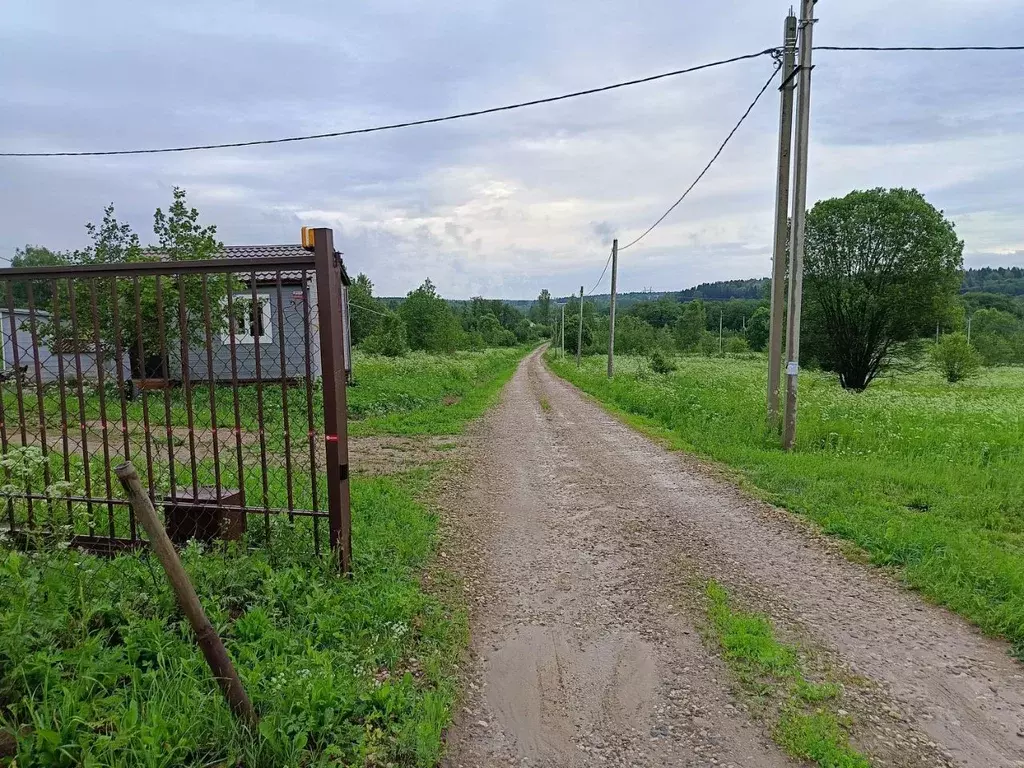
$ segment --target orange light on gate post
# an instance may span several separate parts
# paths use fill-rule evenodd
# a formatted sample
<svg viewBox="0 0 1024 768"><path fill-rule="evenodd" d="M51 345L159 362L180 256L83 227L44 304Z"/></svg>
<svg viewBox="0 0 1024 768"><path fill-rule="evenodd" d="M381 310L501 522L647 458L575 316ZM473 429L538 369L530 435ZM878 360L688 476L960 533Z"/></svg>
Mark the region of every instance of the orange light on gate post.
<svg viewBox="0 0 1024 768"><path fill-rule="evenodd" d="M309 250L311 251L315 249L315 245L314 228L306 227L305 226L301 228L301 245L305 250Z"/></svg>

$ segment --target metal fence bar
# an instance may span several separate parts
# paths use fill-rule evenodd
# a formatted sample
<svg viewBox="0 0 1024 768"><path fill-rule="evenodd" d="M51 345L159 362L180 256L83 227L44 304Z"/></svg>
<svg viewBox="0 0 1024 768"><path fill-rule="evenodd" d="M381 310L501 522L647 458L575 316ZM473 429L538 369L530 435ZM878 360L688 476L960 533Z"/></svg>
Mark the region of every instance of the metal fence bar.
<svg viewBox="0 0 1024 768"><path fill-rule="evenodd" d="M236 315L235 314L233 297L234 291L233 281L229 281L227 293L227 309L229 333L230 362L232 387L235 444L236 448L237 476L238 487L242 506L246 505L245 476L244 472L241 427L241 420L237 363Z"/></svg>
<svg viewBox="0 0 1024 768"><path fill-rule="evenodd" d="M261 360L261 337L264 331L262 307L257 292L257 271L251 271L251 301L248 318L250 334L254 343L254 355L257 403L258 432L261 464L261 483L263 507L269 510L268 469L264 418L265 412ZM264 516L265 522L265 534L268 544L270 537L270 515L268 511Z"/></svg>
<svg viewBox="0 0 1024 768"><path fill-rule="evenodd" d="M173 424L170 388L169 362L166 341L166 324L164 314L164 299L161 275L156 275L155 280L155 294L158 330L158 334L160 341L160 357L163 376L163 396L165 419L165 434L168 450L169 496L172 501L177 500L177 490L175 460L175 449L173 433Z"/></svg>
<svg viewBox="0 0 1024 768"><path fill-rule="evenodd" d="M33 352L33 364L39 424L40 443L43 462L44 489L48 489L51 484L51 474L49 460L49 446L46 425L46 417L42 370L38 352L39 348L39 338L36 317L35 299L32 281L26 281L26 295L28 307L30 336ZM48 498L47 507L51 527L53 524L53 504Z"/></svg>
<svg viewBox="0 0 1024 768"><path fill-rule="evenodd" d="M313 392L312 355L312 341L310 315L312 311L312 305L309 288L311 276L307 271L302 272L304 351L305 385L309 446L309 466L312 501L311 506L314 511L319 510L316 452L316 423L314 413ZM314 549L316 554L320 555L320 541L319 520L314 518L313 525Z"/></svg>
<svg viewBox="0 0 1024 768"><path fill-rule="evenodd" d="M87 503L88 532L91 537L95 535L92 500L91 463L88 447L88 432L86 420L86 408L83 385L83 373L78 319L77 300L73 279L69 277L67 281L69 296L69 314L71 325L71 342L74 349L76 384L76 389L83 461L84 482L85 496L90 499Z"/></svg>
<svg viewBox="0 0 1024 768"><path fill-rule="evenodd" d="M139 377L140 381L148 378L147 360L145 348L143 324L141 306L141 296L139 279L136 274L133 278L133 292L136 321L135 329L137 344L137 364L138 370L130 373ZM142 401L144 438L147 469L147 478L151 500L155 505L156 489L154 475L153 450L149 403L150 392L148 388L142 388L140 395Z"/></svg>
<svg viewBox="0 0 1024 768"><path fill-rule="evenodd" d="M261 273L275 270L296 271L313 267L314 261L313 254L295 254L297 255L244 257L181 261L165 261L115 262L97 264L77 265L70 268L79 278L119 276L172 276L181 274L222 273L236 273L258 269ZM16 267L0 268L0 280L19 281L31 279L64 277L68 275L69 266Z"/></svg>
<svg viewBox="0 0 1024 768"><path fill-rule="evenodd" d="M190 379L190 356L187 312L185 306L186 284L184 275L178 275L178 317L181 357L181 381L184 392L188 435L192 493L193 502L198 496L198 476L196 456L195 430L191 384Z"/></svg>
<svg viewBox="0 0 1024 768"><path fill-rule="evenodd" d="M98 310L98 299L96 285L96 279L89 279L90 312L93 334L97 380L98 384L97 388L100 411L100 422L104 463L103 475L107 497L109 536L112 539L117 537L113 506L108 500L113 497L113 491L110 474L111 469L109 447L106 406L105 375L105 364L100 334ZM86 456L87 462L92 457Z"/></svg>
<svg viewBox="0 0 1024 768"><path fill-rule="evenodd" d="M71 480L70 469L70 446L68 430L68 416L64 353L63 333L60 309L61 305L60 292L60 283L54 279L51 283L51 293L53 297L51 318L55 342L58 378L58 393L60 409L62 445L62 457L64 481L70 489ZM72 502L68 500L67 504L68 524L73 527L74 519Z"/></svg>
<svg viewBox="0 0 1024 768"><path fill-rule="evenodd" d="M222 482L219 451L219 423L217 415L216 388L215 384L212 327L208 275L204 273L201 282L203 306L204 333L206 350L212 446L214 465L215 491L215 497L218 504L222 502Z"/></svg>
<svg viewBox="0 0 1024 768"><path fill-rule="evenodd" d="M6 285L6 298L9 312L11 332L11 341L18 410L20 436L22 446L28 446L26 417L24 404L23 381L21 366L20 346L17 336L17 328L14 308L12 286L9 280ZM32 526L34 522L34 512L32 500L28 500L27 511L28 526ZM26 475L24 480L27 492L31 492L31 478Z"/></svg>
<svg viewBox="0 0 1024 768"><path fill-rule="evenodd" d="M284 317L285 313L283 296L281 271L278 269L276 276L276 287L278 342L280 354L280 373L283 424L283 443L286 478L287 505L289 509L294 508L294 502L290 436L289 404L288 397L288 376ZM290 514L290 520L295 518Z"/></svg>
<svg viewBox="0 0 1024 768"><path fill-rule="evenodd" d="M0 446L6 456L9 446L6 422L6 405L5 403L6 393L3 385L6 377L0 378ZM7 510L9 522L9 527L12 532L16 529L16 524L13 499L8 496L7 501ZM10 485L11 472L9 468L5 468L4 474L7 485ZM0 344L3 344L2 333L2 327L0 327ZM13 323L13 314L11 318Z"/></svg>
<svg viewBox="0 0 1024 768"><path fill-rule="evenodd" d="M310 519L314 551L320 553L320 517L328 520L329 539L345 572L351 569L344 347L345 320L342 315L340 262L331 242L326 258L318 254L188 262L116 263L79 267L0 269L6 287L10 340L8 370L0 379L0 445L6 452L17 444L6 421L15 404L3 397L16 395L21 445L42 445L43 468L28 476L8 471L8 481L20 485L6 496L10 529L44 526L44 502L55 525L54 508L65 503L74 534L76 503L88 508L88 535L75 537L71 544L111 553L140 539L136 521L115 493L110 459L144 451L151 500L158 509L175 503L185 515L231 512L263 516L266 541L272 536L271 514ZM231 418L217 410L225 404L229 361L239 493L228 498L231 470L222 465L220 426ZM196 375L208 388L212 455L205 441L202 414L196 415ZM222 314L213 304L222 295L210 275L225 275L228 327L221 342L217 335ZM253 476L246 495L246 472L253 472L258 439L261 498L256 502ZM135 386L134 379L160 378L163 405L150 408L156 385ZM65 490L53 493L51 476L62 474L52 453L60 449ZM303 418L308 422L308 479L300 435ZM315 376L325 375L325 412L320 411ZM96 536L95 506L107 506L107 522ZM252 406L242 399L241 383L251 384ZM217 360L218 343L230 348L230 360ZM305 415L296 388L304 372ZM326 469L326 504L320 499L321 469ZM191 471L191 500L183 490L185 471ZM200 475L216 486L204 497ZM314 364L314 346L322 336L319 366ZM254 406L256 425L242 421ZM61 435L52 433L59 407ZM276 414L276 388L280 391L281 417ZM166 454L159 445L161 431L167 442ZM23 306L15 308L15 284ZM39 427L28 424L38 410ZM103 479L94 476L103 459ZM241 313L239 295L249 299ZM110 442L119 430L121 446ZM296 397L297 412L292 414L291 397ZM140 394L141 414L133 401ZM77 408L78 428L71 420ZM195 345L205 342L205 355ZM189 438L182 440L186 421Z"/></svg>
<svg viewBox="0 0 1024 768"><path fill-rule="evenodd" d="M115 365L120 408L122 444L122 454L126 463L131 461L130 437L128 425L126 394L126 384L124 376L123 364L124 358L122 337L123 331L120 319L119 303L120 297L116 278L110 280L111 296L111 317L113 326ZM132 541L137 540L137 526L133 511L129 515L129 533Z"/></svg>

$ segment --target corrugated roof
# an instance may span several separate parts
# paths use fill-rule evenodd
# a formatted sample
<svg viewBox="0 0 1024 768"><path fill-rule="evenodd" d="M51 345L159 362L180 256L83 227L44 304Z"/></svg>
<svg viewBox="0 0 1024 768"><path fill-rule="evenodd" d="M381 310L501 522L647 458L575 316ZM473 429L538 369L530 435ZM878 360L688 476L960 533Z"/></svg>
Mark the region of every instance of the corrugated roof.
<svg viewBox="0 0 1024 768"><path fill-rule="evenodd" d="M298 256L306 253L300 244L279 244L277 245L225 245L215 254L215 258L244 258L286 256ZM299 283L302 278L302 271L282 271L281 276L282 282ZM257 274L257 281L277 281L277 272L266 272ZM342 280L346 286L352 284L343 263L342 264ZM158 252L157 248L148 248L149 251Z"/></svg>
<svg viewBox="0 0 1024 768"><path fill-rule="evenodd" d="M282 245L225 245L217 253L218 258L246 258L280 256L300 256L306 253L300 244L284 244ZM281 271L281 280L286 283L296 283L301 282L303 275L298 271ZM277 281L277 273L266 272L256 274L257 280L262 281Z"/></svg>

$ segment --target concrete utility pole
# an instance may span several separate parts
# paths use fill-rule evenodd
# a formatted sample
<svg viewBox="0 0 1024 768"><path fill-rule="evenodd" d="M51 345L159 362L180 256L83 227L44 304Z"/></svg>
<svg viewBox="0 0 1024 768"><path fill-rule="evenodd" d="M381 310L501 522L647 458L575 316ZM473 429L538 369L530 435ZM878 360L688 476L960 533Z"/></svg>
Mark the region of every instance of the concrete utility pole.
<svg viewBox="0 0 1024 768"><path fill-rule="evenodd" d="M583 337L583 306L584 286L581 286L580 293L579 321L578 330L578 340L576 354L576 361L578 367L581 363L582 335Z"/></svg>
<svg viewBox="0 0 1024 768"><path fill-rule="evenodd" d="M724 310L720 309L719 337L719 356L722 356L724 353L723 338L723 326Z"/></svg>
<svg viewBox="0 0 1024 768"><path fill-rule="evenodd" d="M970 346L971 338L971 329L972 317L968 315L967 322L967 342Z"/></svg>
<svg viewBox="0 0 1024 768"><path fill-rule="evenodd" d="M565 352L565 303L560 305L561 309L560 333L561 339L561 356L564 360Z"/></svg>
<svg viewBox="0 0 1024 768"><path fill-rule="evenodd" d="M609 317L610 327L609 345L607 371L608 377L613 379L614 371L614 350L615 328L616 293L617 283L617 271L618 239L613 240L611 259L612 261L610 304L610 313Z"/></svg>
<svg viewBox="0 0 1024 768"><path fill-rule="evenodd" d="M794 179L792 229L790 248L790 274L787 331L786 399L783 444L785 450L791 450L795 442L797 411L797 389L799 366L800 325L802 304L803 265L805 240L811 84L815 0L801 0L799 56L799 78L796 129L796 152L794 166Z"/></svg>
<svg viewBox="0 0 1024 768"><path fill-rule="evenodd" d="M768 352L769 356L767 398L767 411L769 423L776 427L779 420L779 391L781 371L783 318L785 299L787 250L787 233L789 221L789 203L793 118L793 106L795 82L793 75L795 67L797 34L797 19L791 10L785 21L781 95L776 206L771 292Z"/></svg>

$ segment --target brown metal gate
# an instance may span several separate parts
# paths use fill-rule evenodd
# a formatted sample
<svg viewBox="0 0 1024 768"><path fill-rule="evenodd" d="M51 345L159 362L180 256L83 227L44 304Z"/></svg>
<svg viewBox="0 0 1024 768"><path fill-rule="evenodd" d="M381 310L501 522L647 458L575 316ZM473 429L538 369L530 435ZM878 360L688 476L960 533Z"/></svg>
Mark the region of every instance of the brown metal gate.
<svg viewBox="0 0 1024 768"><path fill-rule="evenodd" d="M139 546L139 531L129 505L119 497L113 466L133 461L174 539L242 539L253 545L272 541L276 535L307 543L318 554L327 546L337 552L344 570L351 568L341 263L329 229L316 229L314 252L190 261L151 261L0 270L0 319L3 359L0 375L0 511L12 537L52 536L93 550L112 551Z"/></svg>

